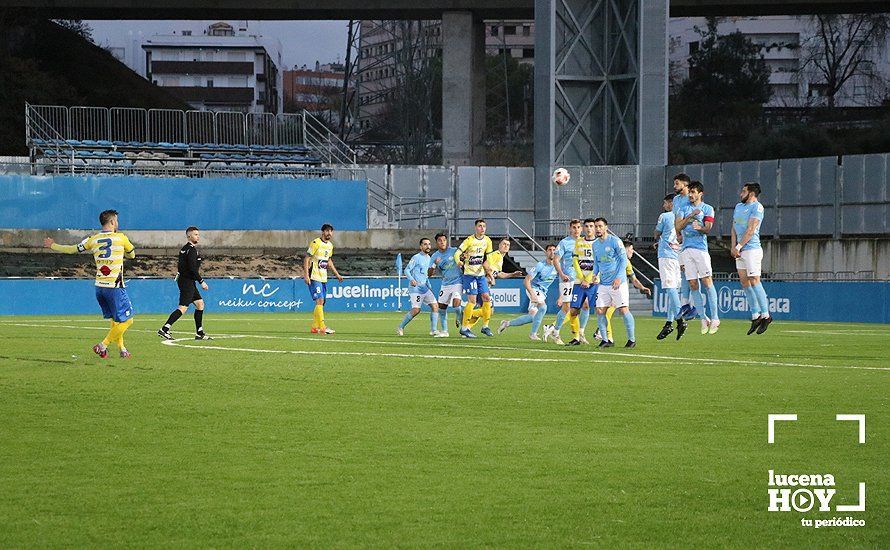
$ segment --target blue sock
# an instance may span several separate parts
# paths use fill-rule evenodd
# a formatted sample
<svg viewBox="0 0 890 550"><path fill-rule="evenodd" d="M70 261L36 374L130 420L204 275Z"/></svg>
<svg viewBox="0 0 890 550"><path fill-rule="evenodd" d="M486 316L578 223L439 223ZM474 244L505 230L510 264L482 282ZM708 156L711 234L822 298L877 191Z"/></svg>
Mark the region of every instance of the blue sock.
<svg viewBox="0 0 890 550"><path fill-rule="evenodd" d="M585 330L590 314L590 309L582 309L579 316L580 331L582 335Z"/></svg>
<svg viewBox="0 0 890 550"><path fill-rule="evenodd" d="M533 321L533 317L529 314L526 314L508 321L508 326L520 326L531 323Z"/></svg>
<svg viewBox="0 0 890 550"><path fill-rule="evenodd" d="M759 300L754 289L752 285L750 285L744 288L746 296L748 307L753 320L760 316L760 309Z"/></svg>
<svg viewBox="0 0 890 550"><path fill-rule="evenodd" d="M688 281L685 277L681 277L681 285L679 293L681 306L684 305L690 304L690 295L691 289L689 285Z"/></svg>
<svg viewBox="0 0 890 550"><path fill-rule="evenodd" d="M693 306L697 309L699 314L703 316L705 315L704 304L704 296L701 292L700 289L696 290L690 289L690 295Z"/></svg>
<svg viewBox="0 0 890 550"><path fill-rule="evenodd" d="M444 309L440 309L439 320L440 331L444 332L448 332L447 317L447 309L442 308Z"/></svg>
<svg viewBox="0 0 890 550"><path fill-rule="evenodd" d="M439 313L437 312L431 312L430 315L430 328L431 332L437 330Z"/></svg>
<svg viewBox="0 0 890 550"><path fill-rule="evenodd" d="M678 317L680 306L680 301L678 289L674 288L664 289L668 297L667 318L668 321L673 321Z"/></svg>
<svg viewBox="0 0 890 550"><path fill-rule="evenodd" d="M554 327L557 332L561 330L562 326L567 315L563 309L560 309L557 315Z"/></svg>
<svg viewBox="0 0 890 550"><path fill-rule="evenodd" d="M762 283L758 283L753 286L755 293L758 299L758 303L760 307L760 312L762 317L769 317L769 303L768 298Z"/></svg>
<svg viewBox="0 0 890 550"><path fill-rule="evenodd" d="M413 317L409 311L408 313L406 313L400 325L399 324L399 328L404 329L407 324L413 319Z"/></svg>
<svg viewBox="0 0 890 550"><path fill-rule="evenodd" d="M606 339L607 337L607 333L608 323L605 314L597 314L597 319L598 327L603 338Z"/></svg>
<svg viewBox="0 0 890 550"><path fill-rule="evenodd" d="M623 314L624 323L629 341L635 341L635 321L633 316L629 311Z"/></svg>
<svg viewBox="0 0 890 550"><path fill-rule="evenodd" d="M543 304L538 310L533 319L531 330L531 334L536 334L542 322L547 310L546 304Z"/></svg>
<svg viewBox="0 0 890 550"><path fill-rule="evenodd" d="M704 289L707 294L707 304L710 311L709 316L711 320L719 320L719 309L717 301L718 299L715 285L712 284Z"/></svg>

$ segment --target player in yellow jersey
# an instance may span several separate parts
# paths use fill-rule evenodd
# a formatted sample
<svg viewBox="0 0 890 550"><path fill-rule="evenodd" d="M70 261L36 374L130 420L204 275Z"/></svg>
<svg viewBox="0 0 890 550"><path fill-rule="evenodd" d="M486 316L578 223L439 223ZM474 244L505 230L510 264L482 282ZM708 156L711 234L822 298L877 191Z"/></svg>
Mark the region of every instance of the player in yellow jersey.
<svg viewBox="0 0 890 550"><path fill-rule="evenodd" d="M321 237L315 239L310 243L303 262L304 272L304 280L309 287L311 296L315 303L313 314L313 324L310 332L314 334L334 334L334 330L327 327L325 323L323 306L326 298L326 286L329 268L340 283L344 280L335 267L332 259L333 247L331 240L334 229L331 224L323 224L321 228Z"/></svg>
<svg viewBox="0 0 890 550"><path fill-rule="evenodd" d="M93 255L96 265L95 294L105 319L110 319L111 327L103 341L93 347L93 351L102 358L106 358L108 354L107 347L114 341L120 349L120 357L127 358L132 357L124 345L123 335L133 322L134 311L124 285L123 272L124 258L135 258L135 248L126 236L119 232L118 212L114 210L105 210L98 215L102 231L85 239L76 245L58 245L50 238L44 238L44 246L63 253L74 254L87 252Z"/></svg>
<svg viewBox="0 0 890 550"><path fill-rule="evenodd" d="M575 272L575 283L572 290L572 297L570 307L570 323L578 319L578 332L566 346L575 346L589 343L584 333L590 313L590 305L595 303L597 293L598 281L593 271L594 265L593 243L596 239L594 221L591 217L583 221L584 236L576 240L573 256L573 261Z"/></svg>
<svg viewBox="0 0 890 550"><path fill-rule="evenodd" d="M511 241L509 237L505 237L499 241L498 249L490 253L487 258L492 271L492 276L489 280L490 286L495 286L498 279L505 279L525 276L521 271L503 272L504 257L509 253L511 246ZM474 326L483 315L483 307L475 307L471 315L470 329ZM491 309L492 316L495 309L492 302ZM488 326L486 323L483 329Z"/></svg>
<svg viewBox="0 0 890 550"><path fill-rule="evenodd" d="M458 266L463 270L462 281L463 289L468 301L464 309L460 334L468 339L477 337L470 329L471 316L478 299L482 300L483 335L494 336L488 325L491 315L491 299L488 282L492 278L492 271L487 258L493 250L492 241L485 235L486 229L485 219L477 219L474 224L475 233L464 240L455 252L454 259Z"/></svg>

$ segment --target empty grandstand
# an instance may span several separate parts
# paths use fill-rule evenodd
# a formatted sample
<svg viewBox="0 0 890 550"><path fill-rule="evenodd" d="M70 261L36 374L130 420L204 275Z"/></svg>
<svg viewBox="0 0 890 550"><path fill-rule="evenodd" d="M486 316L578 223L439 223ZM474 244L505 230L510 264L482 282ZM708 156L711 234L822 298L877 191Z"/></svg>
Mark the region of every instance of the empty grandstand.
<svg viewBox="0 0 890 550"><path fill-rule="evenodd" d="M25 107L27 145L32 174L152 175L170 177L333 177L333 166L355 166L355 153L309 113L283 114L196 111L192 110L29 105Z"/></svg>

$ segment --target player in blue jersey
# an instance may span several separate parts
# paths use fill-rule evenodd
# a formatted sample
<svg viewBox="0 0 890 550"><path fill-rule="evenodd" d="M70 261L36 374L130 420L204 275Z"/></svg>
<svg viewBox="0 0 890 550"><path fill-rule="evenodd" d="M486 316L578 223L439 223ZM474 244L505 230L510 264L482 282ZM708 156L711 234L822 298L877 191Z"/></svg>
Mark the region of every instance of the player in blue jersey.
<svg viewBox="0 0 890 550"><path fill-rule="evenodd" d="M544 327L544 341L551 339L558 345L563 345L560 335L560 331L566 318L569 314L573 288L575 283L574 252L576 241L580 238L582 227L580 219L572 219L568 225L568 236L562 239L556 247L555 254L557 272L559 281L559 291L557 302L558 311L555 323ZM578 317L570 317L570 324L572 332L572 340L578 340L580 331L580 321Z"/></svg>
<svg viewBox="0 0 890 550"><path fill-rule="evenodd" d="M596 239L593 243L593 270L595 281L598 285L596 304L597 318L600 332L604 337L599 346L601 348L614 346L614 342L608 339L608 323L606 315L609 308L614 307L623 317L628 339L625 348L635 348L635 321L629 310L629 293L626 269L628 260L624 244L617 236L608 233L608 223L605 218L595 218Z"/></svg>
<svg viewBox="0 0 890 550"><path fill-rule="evenodd" d="M457 326L460 326L462 295L462 272L455 261L454 256L457 249L449 246L448 237L441 232L435 236L437 249L431 256L430 276L437 270L441 274L442 282L438 293L439 323L438 330L443 337L448 337L447 310L449 305L457 311ZM431 327L431 335L437 328Z"/></svg>
<svg viewBox="0 0 890 550"><path fill-rule="evenodd" d="M438 307L435 296L430 288L428 277L431 263L430 252L432 247L429 238L422 238L419 243L420 252L414 255L404 269L404 273L410 282L409 297L411 309L405 316L397 329L397 334L402 337L406 325L416 316L420 313L422 305L427 304L431 309L431 332L434 337L442 337L443 335L435 329L438 319Z"/></svg>
<svg viewBox="0 0 890 550"><path fill-rule="evenodd" d="M674 226L682 235L680 261L684 266L686 278L690 286L690 292L694 305L702 314L701 334L713 334L717 332L720 323L717 305L717 295L712 279L711 259L708 251L707 236L713 226L715 219L714 207L703 202L704 191L701 182L695 181L689 185L689 196L690 204L680 210ZM707 316L705 316L704 301L701 285L707 295L708 307Z"/></svg>
<svg viewBox="0 0 890 550"><path fill-rule="evenodd" d="M534 268L528 271L524 284L529 301L528 313L515 319L502 321L498 330L499 334L504 332L508 327L532 323L529 339L536 341L541 340L537 334L539 328L547 311L546 298L548 289L557 276L555 253L557 247L551 244L546 246L546 259L538 262Z"/></svg>
<svg viewBox="0 0 890 550"><path fill-rule="evenodd" d="M688 187L692 180L686 173L678 173L673 177L674 198L672 202L672 212L676 221L680 211L684 208L689 205L688 191ZM683 273L683 259L679 258L681 273L681 278L679 294L680 302L680 314L685 321L693 320L699 312L692 305L690 299L690 289L689 284ZM677 229L677 237L678 243L682 243L682 235Z"/></svg>
<svg viewBox="0 0 890 550"><path fill-rule="evenodd" d="M732 241L731 255L736 259L736 264L741 284L745 291L752 316L752 321L747 333L749 335L756 331L759 335L765 332L772 321L769 311L768 298L761 282L761 268L763 253L760 241L760 231L764 215L764 206L758 201L761 190L759 183L750 182L743 185L740 194L740 201L734 209L731 237Z"/></svg>
<svg viewBox="0 0 890 550"><path fill-rule="evenodd" d="M679 315L680 309L679 287L682 276L679 261L679 252L680 246L677 239L673 209L674 194L669 194L663 198L663 213L659 216L654 233L657 249L659 274L662 290L668 298L666 322L657 336L658 341L664 339L674 330L673 323L676 319L677 329L677 340L681 338L686 328L686 321Z"/></svg>

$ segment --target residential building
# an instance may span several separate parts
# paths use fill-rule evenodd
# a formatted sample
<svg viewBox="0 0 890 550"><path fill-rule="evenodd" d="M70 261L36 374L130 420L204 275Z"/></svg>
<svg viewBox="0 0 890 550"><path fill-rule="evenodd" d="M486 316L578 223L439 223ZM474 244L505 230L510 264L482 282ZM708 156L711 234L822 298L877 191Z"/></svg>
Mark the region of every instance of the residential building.
<svg viewBox="0 0 890 550"><path fill-rule="evenodd" d="M235 28L225 21L212 24L199 36L187 30L169 35L154 35L143 43L142 48L145 52L146 78L160 86L166 88L198 110L237 111L248 113L280 113L282 109L281 45L278 40L248 34L246 28Z"/></svg>
<svg viewBox="0 0 890 550"><path fill-rule="evenodd" d="M769 83L773 93L765 107L798 107L821 106L826 103L824 78L812 63L821 46L818 26L812 16L797 16L729 17L719 19L718 34L727 34L738 31L760 47L760 52L771 71ZM835 98L837 107L867 107L881 105L888 97L885 83L890 77L890 42L869 45L869 60ZM699 47L701 36L699 30L708 27L706 18L671 18L670 23L670 36L669 51L671 70L671 86L675 87L688 77L689 58Z"/></svg>
<svg viewBox="0 0 890 550"><path fill-rule="evenodd" d="M340 63L322 64L316 62L315 67L311 69L306 66L296 67L292 70L287 70L283 72L284 106L285 112L298 112L305 110L328 123L335 125L339 124L345 74L345 67ZM347 93L352 93L354 88L350 87Z"/></svg>
<svg viewBox="0 0 890 550"><path fill-rule="evenodd" d="M357 125L360 132L371 128L378 117L383 116L394 99L397 83L397 63L404 63L403 51L407 48L413 49L412 56L416 63L423 63L423 58L442 57L441 21L434 20L418 22L408 21L376 21L366 20L361 22L359 34L358 71L357 81L358 93ZM506 49L508 54L521 63L532 64L534 56L534 22L529 20L493 20L484 22L486 51L487 55L496 55ZM405 36L411 36L406 44Z"/></svg>

